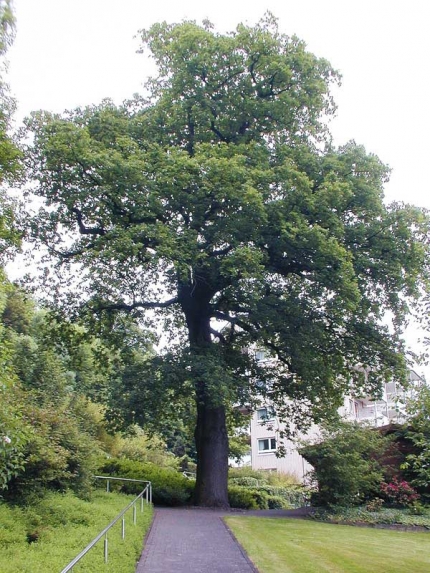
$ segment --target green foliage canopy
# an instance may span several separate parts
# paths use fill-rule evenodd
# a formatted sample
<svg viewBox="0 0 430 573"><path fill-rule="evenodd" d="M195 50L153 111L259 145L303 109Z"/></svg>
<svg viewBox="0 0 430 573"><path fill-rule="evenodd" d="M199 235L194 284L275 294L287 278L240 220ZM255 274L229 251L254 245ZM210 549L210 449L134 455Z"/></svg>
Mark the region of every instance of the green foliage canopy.
<svg viewBox="0 0 430 573"><path fill-rule="evenodd" d="M17 179L21 168L20 161L21 153L11 134L11 121L15 106L15 100L10 96L8 84L4 80L7 69L5 55L14 38L15 22L11 0L0 0L0 185L9 184ZM19 234L16 223L16 214L13 203L7 196L5 190L0 187L0 262L3 263L3 258L10 249L19 245Z"/></svg>

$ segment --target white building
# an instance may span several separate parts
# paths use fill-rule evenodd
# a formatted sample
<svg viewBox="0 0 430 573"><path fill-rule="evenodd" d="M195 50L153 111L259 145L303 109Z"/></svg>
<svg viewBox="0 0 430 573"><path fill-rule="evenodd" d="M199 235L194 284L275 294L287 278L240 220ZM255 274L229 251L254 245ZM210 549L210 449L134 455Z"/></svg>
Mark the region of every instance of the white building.
<svg viewBox="0 0 430 573"><path fill-rule="evenodd" d="M387 425L391 423L397 423L401 424L405 422L407 418L406 409L406 404L414 395L418 387L426 383L414 370L409 370L408 389L402 388L394 382L389 382L384 385L381 396L377 399L370 397L362 397L346 396L344 399L344 406L339 410L339 414L346 419L370 424L375 427L379 427Z"/></svg>
<svg viewBox="0 0 430 573"><path fill-rule="evenodd" d="M310 465L297 451L297 444L291 440L282 437L282 444L286 455L282 457L277 457L277 452L279 448L280 434L283 430L283 426L276 416L274 410L269 407L261 407L254 412L251 421L250 429L251 439L251 465L253 469L279 472L293 474L299 481L303 481L305 475L312 469ZM312 435L308 432L307 436Z"/></svg>
<svg viewBox="0 0 430 573"><path fill-rule="evenodd" d="M293 474L301 481L312 468L297 451L297 442L280 437L284 428L282 423L278 419L273 409L269 405L258 408L253 414L250 425L251 445L251 465L253 469ZM345 396L343 406L339 410L339 414L347 420L356 421L379 427L393 423L403 423L406 419L405 405L410 397L414 394L416 387L425 383L423 379L412 369L409 373L409 387L406 391L394 382L386 383L380 398ZM318 427L314 427L303 437L310 438L318 435ZM276 456L281 444L286 452L284 457Z"/></svg>

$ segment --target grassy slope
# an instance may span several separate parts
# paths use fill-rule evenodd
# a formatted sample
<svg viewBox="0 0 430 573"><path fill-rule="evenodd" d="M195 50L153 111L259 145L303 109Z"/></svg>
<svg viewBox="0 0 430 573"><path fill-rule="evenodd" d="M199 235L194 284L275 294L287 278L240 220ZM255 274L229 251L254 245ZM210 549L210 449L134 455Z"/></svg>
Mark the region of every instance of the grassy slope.
<svg viewBox="0 0 430 573"><path fill-rule="evenodd" d="M334 525L291 519L272 519L253 517L227 517L226 522L261 573L319 573L323 572L336 573L404 573L408 571L415 573L428 573L430 569L430 534L426 533L404 532L358 528L350 526Z"/></svg>
<svg viewBox="0 0 430 573"><path fill-rule="evenodd" d="M0 503L0 573L38 573L59 572L135 497L112 493L96 492L90 502L80 500L70 494L50 494L41 502L26 508L11 507ZM121 521L114 526L109 535L109 562L105 568L103 560L103 539L83 558L82 565L75 566L74 573L82 571L86 573L112 572L131 573L135 571L136 562L142 550L143 539L152 518L152 510L145 504L143 515L138 504L137 525L132 524L132 510L126 513L126 536L125 543L121 538ZM33 544L28 542L28 535L38 538Z"/></svg>

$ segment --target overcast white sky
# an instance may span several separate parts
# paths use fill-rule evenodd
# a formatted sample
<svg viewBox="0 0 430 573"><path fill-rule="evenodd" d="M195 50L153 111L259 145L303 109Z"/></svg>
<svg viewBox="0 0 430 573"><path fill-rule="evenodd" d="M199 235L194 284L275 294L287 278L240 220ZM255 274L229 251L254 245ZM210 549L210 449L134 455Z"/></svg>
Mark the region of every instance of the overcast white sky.
<svg viewBox="0 0 430 573"><path fill-rule="evenodd" d="M9 82L18 102L18 120L33 110L61 111L83 105L98 103L107 96L119 103L141 89L142 84L153 69L147 56L135 54L139 41L135 37L138 30L158 21L178 22L183 19L201 20L208 17L220 31L230 31L240 22L254 24L268 9L278 17L281 30L288 34L297 34L316 55L327 58L343 75L343 86L334 93L338 106L338 114L332 125L332 132L338 145L354 139L376 154L393 169L390 183L386 187L387 200L403 201L430 208L429 157L430 115L430 0L360 0L265 0L254 2L247 0L217 0L210 2L191 0L157 0L152 2L135 0L14 0L17 22L17 36L9 55Z"/></svg>
<svg viewBox="0 0 430 573"><path fill-rule="evenodd" d="M18 32L15 43L9 54L10 65L9 80L19 104L19 117L37 109L60 111L82 105L97 103L104 97L112 97L117 103L141 90L142 84L152 68L147 57L135 53L139 43L135 37L138 30L161 20L176 22L185 18L199 21L207 17L222 31L230 31L241 21L254 24L269 8L279 19L281 29L288 34L297 34L316 55L327 58L343 75L343 86L335 93L338 106L338 115L331 128L337 144L341 144L352 138L376 154L393 168L391 180L386 189L388 199L402 200L430 208L430 186L428 173L430 121L430 0L360 0L266 0L254 2L247 0L217 0L210 2L191 0L157 0L153 2L136 0L15 0Z"/></svg>

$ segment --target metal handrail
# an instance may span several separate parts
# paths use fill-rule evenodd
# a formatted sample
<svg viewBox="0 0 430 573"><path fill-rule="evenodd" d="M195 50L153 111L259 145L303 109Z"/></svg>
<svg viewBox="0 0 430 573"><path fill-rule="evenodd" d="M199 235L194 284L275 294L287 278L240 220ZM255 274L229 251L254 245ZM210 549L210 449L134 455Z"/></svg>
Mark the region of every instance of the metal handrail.
<svg viewBox="0 0 430 573"><path fill-rule="evenodd" d="M110 476L94 476L93 475L94 479L99 479L106 480L106 491L109 492L110 490L110 481L123 481L139 483L145 483L150 485L149 490L145 492L147 493L146 498L147 503L152 503L152 485L150 481L127 478L122 478ZM148 497L149 494L149 499Z"/></svg>
<svg viewBox="0 0 430 573"><path fill-rule="evenodd" d="M108 541L107 532L123 517L122 528L122 538L125 539L124 514L133 506L133 523L136 524L136 503L140 498L141 502L141 512L143 512L143 497L146 496L146 503L152 503L152 485L150 481L142 480L137 480L126 478L122 478L102 476L94 476L95 478L100 479L137 482L146 483L146 486L133 501L130 502L125 509L120 512L102 531L60 572L63 573L67 573L74 570L73 568L105 535L104 548L104 559L106 564L108 560ZM109 480L107 483L107 487L109 487Z"/></svg>

